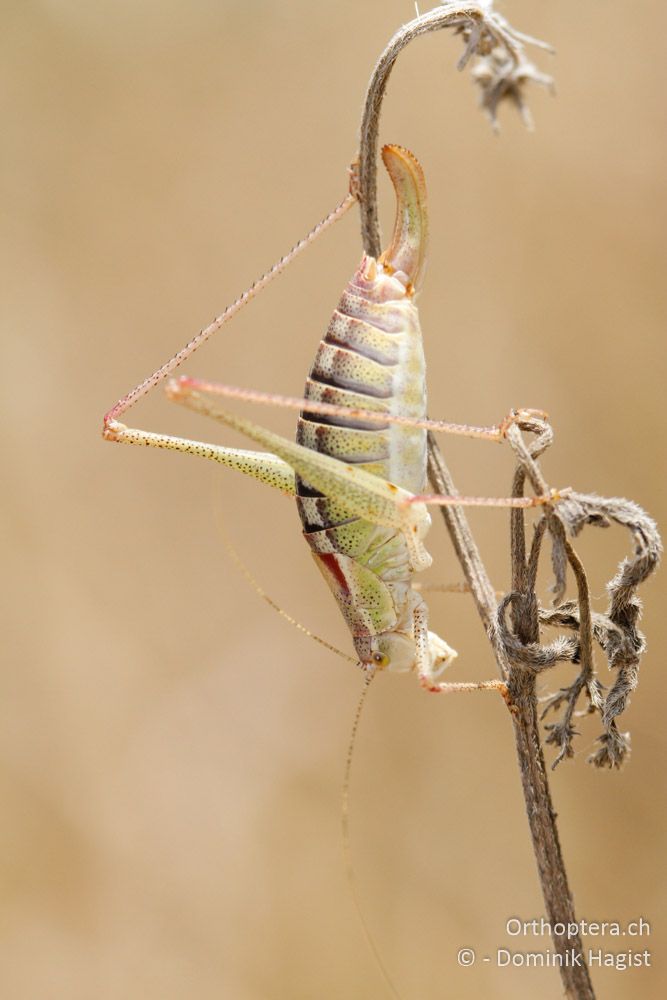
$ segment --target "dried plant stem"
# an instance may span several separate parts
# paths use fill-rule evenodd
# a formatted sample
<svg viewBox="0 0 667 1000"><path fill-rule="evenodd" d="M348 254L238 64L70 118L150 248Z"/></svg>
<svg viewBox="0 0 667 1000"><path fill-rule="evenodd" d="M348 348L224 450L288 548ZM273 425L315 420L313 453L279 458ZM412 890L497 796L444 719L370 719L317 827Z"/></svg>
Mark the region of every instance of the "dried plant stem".
<svg viewBox="0 0 667 1000"><path fill-rule="evenodd" d="M505 645L495 626L497 607L494 590L461 507L442 507L441 511L481 619L492 642L500 673L510 686L510 707L522 785L534 851L548 918L552 924L574 925L576 920L573 900L562 855L540 739L535 687L537 674L535 670L510 664ZM364 250L371 256L378 257L380 253L376 182L376 164L381 106L388 78L400 52L417 36L446 27L460 25L462 17L474 27L479 24L488 29L485 11L477 4L446 4L406 24L393 36L381 56L371 77L364 106L360 137L359 170L359 194ZM521 510L512 513L512 554L514 602L513 613L515 637L523 644L537 643L539 639L538 606L533 585L539 545L535 547L535 558L526 559L524 518ZM556 951L564 957L560 972L566 996L575 1000L594 1000L594 993L578 935L552 935ZM429 434L429 477L435 491L453 496L457 491L434 438ZM516 496L521 494L526 468L521 465L515 477ZM580 956L581 965L571 965L573 955Z"/></svg>
<svg viewBox="0 0 667 1000"><path fill-rule="evenodd" d="M496 612L496 597L468 523L463 507L448 506L440 508L453 545L481 619L488 633L491 634ZM433 433L428 434L428 470L429 480L436 491L445 495L454 496L457 491ZM507 681L509 675L509 665L506 659L503 645L498 643L497 652L498 664L502 678Z"/></svg>
<svg viewBox="0 0 667 1000"><path fill-rule="evenodd" d="M555 814L552 803L540 737L535 689L536 677L532 671L526 670L511 685L512 715L516 749L532 842L548 918L552 925L577 926L573 899L561 850ZM579 934L554 934L553 939L557 953L564 956L582 956L582 966L563 965L559 969L566 997L578 1000L594 1000L595 996L588 968L583 959L582 943Z"/></svg>
<svg viewBox="0 0 667 1000"><path fill-rule="evenodd" d="M552 926L576 927L574 903L561 850L555 812L553 807L540 737L536 690L537 673L529 668L522 669L514 664L510 673L509 690L516 748L530 832L548 918ZM518 596L513 619L515 634L523 645L539 642L539 620L535 584L539 543L533 547L530 558L526 560L525 519L521 511L511 512L512 589ZM553 939L558 954L582 955L582 966L561 966L560 971L566 995L581 1000L594 1000L594 993L588 968L583 959L582 941L578 933L554 935ZM522 495L526 471L520 466L515 474L512 495ZM572 551L580 568L581 563ZM541 522L543 532L546 520Z"/></svg>
<svg viewBox="0 0 667 1000"><path fill-rule="evenodd" d="M496 615L496 601L492 587L462 508L442 507L441 511L458 558L482 620L490 636L501 675L510 682L511 715L522 786L534 852L548 918L552 924L573 925L577 920L562 854L540 738L535 686L537 675L532 669L510 669L504 647L493 626ZM528 605L534 603L534 613L519 615L517 636L525 643L538 641L537 605L523 589L526 570L523 511L513 511L513 588ZM587 966L562 965L560 972L566 995L577 1000L594 1000L594 993ZM429 478L435 490L451 495L456 489L435 439L429 434ZM554 935L554 945L559 954L583 954L579 935Z"/></svg>
<svg viewBox="0 0 667 1000"><path fill-rule="evenodd" d="M381 253L377 198L377 156L381 107L389 76L400 53L416 36L451 26L451 14L437 8L401 27L390 40L377 63L368 86L360 131L359 170L359 196L362 225L362 239L365 251L371 256L377 258Z"/></svg>

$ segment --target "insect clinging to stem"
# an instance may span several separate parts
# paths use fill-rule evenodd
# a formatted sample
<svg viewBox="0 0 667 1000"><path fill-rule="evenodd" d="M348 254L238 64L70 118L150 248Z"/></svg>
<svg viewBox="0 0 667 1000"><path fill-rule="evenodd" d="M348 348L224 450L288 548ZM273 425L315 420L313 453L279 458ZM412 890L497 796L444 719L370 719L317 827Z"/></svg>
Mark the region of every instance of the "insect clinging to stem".
<svg viewBox="0 0 667 1000"><path fill-rule="evenodd" d="M416 672L423 687L431 692L503 687L499 681L449 685L436 679L457 653L428 627L428 610L422 595L412 586L413 575L432 563L423 541L431 523L428 504L528 506L555 500L557 496L493 499L426 495L426 433L431 429L500 441L511 422L532 416L536 411L515 411L497 427L485 428L431 421L426 418L425 360L415 298L421 286L426 260L428 225L425 184L422 169L414 155L400 146L386 145L381 154L396 194L397 208L393 234L387 249L376 259L366 254L343 292L315 356L302 399L255 392L184 377L167 381L167 397L244 433L269 451L254 452L128 428L117 419L141 397L167 377L328 225L341 216L354 201L354 189L327 218L218 318L161 368L119 401L104 417L104 436L107 440L173 450L209 458L295 497L305 537L318 567L332 591L350 629L359 663L366 672L384 669ZM218 397L233 396L260 402L286 405L300 410L295 443L220 407Z"/></svg>

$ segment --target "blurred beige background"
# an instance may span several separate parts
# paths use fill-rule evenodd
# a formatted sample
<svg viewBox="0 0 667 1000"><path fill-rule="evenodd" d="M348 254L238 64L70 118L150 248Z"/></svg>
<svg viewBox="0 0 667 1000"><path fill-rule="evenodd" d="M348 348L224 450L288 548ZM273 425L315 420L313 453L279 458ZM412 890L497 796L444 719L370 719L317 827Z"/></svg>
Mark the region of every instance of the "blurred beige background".
<svg viewBox="0 0 667 1000"><path fill-rule="evenodd" d="M3 219L4 664L0 702L1 872L0 993L4 1000L218 1000L388 997L359 925L341 861L340 786L360 675L289 627L252 592L225 554L220 521L263 586L290 612L324 637L351 647L333 601L311 564L291 502L229 473L180 456L105 445L99 435L101 416L117 397L167 357L311 227L343 195L369 69L393 30L414 14L409 0L323 2L5 0L2 5ZM443 34L420 40L403 56L391 81L381 135L416 151L429 183L433 240L422 305L433 416L477 423L493 423L514 404L548 409L558 436L544 466L551 483L634 497L664 523L664 331L665 14L653 3L508 0L502 9L518 28L554 43L559 56L534 55L557 80L558 98L535 90L529 97L538 130L527 134L508 107L496 138L479 112L470 78L455 72L461 43ZM560 997L557 972L456 966L456 951L465 944L487 954L508 943L506 918L542 916L508 718L496 698L441 699L424 696L411 678L386 676L371 688L353 765L352 846L362 908L404 1000ZM653 950L655 969L594 972L599 995L614 1000L665 995L664 574L644 590L650 649L624 726L633 732L633 757L623 773L595 773L585 762L600 727L584 719L576 757L552 776L561 836L580 918L651 921L652 937L627 943ZM320 333L360 253L357 220L351 213L188 367L188 372L269 390L298 394ZM432 596L432 622L460 651L453 678L489 677L494 666L468 598ZM443 442L459 486L470 493L505 493L512 467L506 450L475 442ZM241 443L154 395L133 414L143 427ZM579 545L602 607L605 582L628 547L624 535L589 531ZM507 586L507 514L487 510L471 518L498 587ZM444 532L435 524L433 581L460 579ZM290 435L294 415L261 410L258 417ZM544 951L548 938L520 938L510 947ZM586 942L617 950L628 945L608 938ZM383 219L390 226L391 198L384 188ZM572 674L566 670L547 679L552 690Z"/></svg>

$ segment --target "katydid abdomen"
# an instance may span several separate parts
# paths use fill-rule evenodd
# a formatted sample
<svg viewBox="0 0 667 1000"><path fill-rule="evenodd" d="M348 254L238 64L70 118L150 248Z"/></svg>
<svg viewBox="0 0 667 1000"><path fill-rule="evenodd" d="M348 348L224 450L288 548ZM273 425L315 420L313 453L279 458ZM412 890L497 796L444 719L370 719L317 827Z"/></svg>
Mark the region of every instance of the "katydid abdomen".
<svg viewBox="0 0 667 1000"><path fill-rule="evenodd" d="M310 401L418 420L426 418L425 362L418 313L414 300L424 268L427 236L426 193L422 170L413 155L400 147L386 146L382 155L397 194L397 216L391 244L378 260L365 256L341 297L324 338L320 343L303 395ZM305 535L317 564L333 592L352 633L362 664L404 670L416 667L415 611L427 611L410 584L414 570L404 532L355 516L338 499L316 490L305 480L297 476L297 503ZM297 440L300 445L350 464L414 494L424 493L426 473L426 431L422 428L334 416L327 417L305 410L298 421ZM429 674L453 655L451 650L439 640Z"/></svg>

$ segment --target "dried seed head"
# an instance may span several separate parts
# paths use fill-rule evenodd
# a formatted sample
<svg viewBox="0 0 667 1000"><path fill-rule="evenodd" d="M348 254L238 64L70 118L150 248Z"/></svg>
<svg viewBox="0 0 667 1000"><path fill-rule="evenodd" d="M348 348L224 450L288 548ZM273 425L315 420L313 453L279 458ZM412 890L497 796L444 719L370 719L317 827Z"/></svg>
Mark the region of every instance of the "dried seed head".
<svg viewBox="0 0 667 1000"><path fill-rule="evenodd" d="M494 128L498 129L497 110L500 103L507 99L515 105L527 127L532 128L533 123L525 101L525 88L532 81L553 91L553 81L551 77L541 72L525 58L524 45L531 44L552 52L552 48L548 44L516 31L507 21L494 11L492 0L483 0L479 3L465 5L442 0L441 6L452 10L454 32L461 36L465 44L465 50L458 64L458 69L463 69L473 59L472 76L481 89L481 105L488 115Z"/></svg>
<svg viewBox="0 0 667 1000"><path fill-rule="evenodd" d="M515 105L526 127L532 130L533 120L525 100L525 86L532 81L553 90L553 82L552 78L538 71L533 64L524 60L515 65L502 49L495 47L488 57L481 58L472 71L473 79L481 88L481 106L488 115L494 129L498 131L497 111L499 104L504 100L509 100Z"/></svg>

